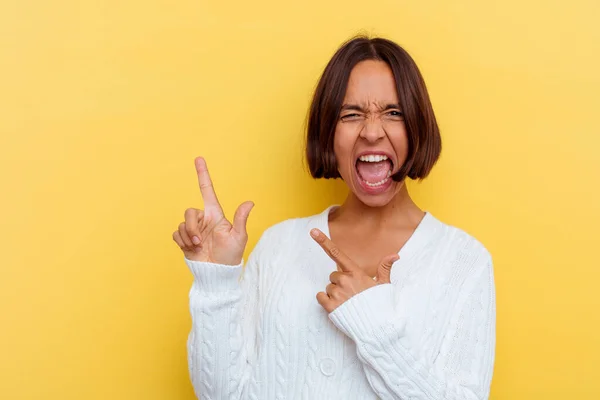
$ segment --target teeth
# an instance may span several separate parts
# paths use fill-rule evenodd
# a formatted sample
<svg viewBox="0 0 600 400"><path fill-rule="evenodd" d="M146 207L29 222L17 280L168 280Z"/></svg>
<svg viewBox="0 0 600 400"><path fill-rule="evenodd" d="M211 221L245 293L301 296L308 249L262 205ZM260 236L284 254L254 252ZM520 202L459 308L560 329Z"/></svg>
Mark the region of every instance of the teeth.
<svg viewBox="0 0 600 400"><path fill-rule="evenodd" d="M386 178L380 181L375 183L371 183L366 181L364 181L368 186L373 187L377 187L382 185L387 182L389 178L389 174L388 173L388 178Z"/></svg>
<svg viewBox="0 0 600 400"><path fill-rule="evenodd" d="M376 155L370 154L372 155L364 155L359 157L359 160L365 162L379 162L384 161L388 159L388 157L384 155Z"/></svg>

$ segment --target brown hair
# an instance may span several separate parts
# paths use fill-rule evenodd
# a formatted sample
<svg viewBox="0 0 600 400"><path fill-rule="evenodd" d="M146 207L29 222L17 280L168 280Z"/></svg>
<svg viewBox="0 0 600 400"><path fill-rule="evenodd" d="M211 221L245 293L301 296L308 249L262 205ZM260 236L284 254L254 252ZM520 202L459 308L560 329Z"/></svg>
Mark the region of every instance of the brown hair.
<svg viewBox="0 0 600 400"><path fill-rule="evenodd" d="M441 138L435 116L423 78L413 59L402 47L387 39L358 36L344 43L337 51L327 65L317 85L309 112L307 126L306 156L311 174L314 178L340 178L333 147L335 130L345 95L350 74L355 65L362 61L369 60L383 61L391 68L396 84L396 88L400 106L403 113L408 140L408 153L406 161L397 173L391 177L396 181L403 181L407 176L413 179L422 179L427 176L438 159L441 152Z"/></svg>

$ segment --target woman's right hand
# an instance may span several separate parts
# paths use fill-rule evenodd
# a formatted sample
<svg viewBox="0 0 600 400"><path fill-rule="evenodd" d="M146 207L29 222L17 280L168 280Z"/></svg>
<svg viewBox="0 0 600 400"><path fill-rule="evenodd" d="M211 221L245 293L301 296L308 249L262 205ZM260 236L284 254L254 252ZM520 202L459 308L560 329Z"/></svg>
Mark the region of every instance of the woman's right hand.
<svg viewBox="0 0 600 400"><path fill-rule="evenodd" d="M249 214L254 205L252 202L246 202L240 205L234 215L233 224L227 220L219 203L211 181L205 160L199 156L195 162L199 185L204 202L204 210L190 208L185 211L185 221L180 224L177 230L173 234L173 239L183 251L186 258L190 260L229 265L237 265L241 262L248 238L247 234L246 225Z"/></svg>

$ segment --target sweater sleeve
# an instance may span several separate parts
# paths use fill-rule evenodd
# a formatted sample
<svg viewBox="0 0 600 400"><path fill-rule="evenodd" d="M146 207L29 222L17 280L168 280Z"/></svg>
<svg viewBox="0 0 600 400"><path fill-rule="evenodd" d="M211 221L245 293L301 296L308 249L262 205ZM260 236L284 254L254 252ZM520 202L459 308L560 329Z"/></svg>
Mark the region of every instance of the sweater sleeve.
<svg viewBox="0 0 600 400"><path fill-rule="evenodd" d="M487 257L485 263L459 287L458 301L450 312L449 325L444 333L439 353L433 359L425 357L425 351L416 347L404 333L405 321L397 317L395 299L395 287L391 284L379 285L353 296L330 314L331 321L348 336L355 341L359 358L363 364L363 369L371 386L381 399L424 400L485 400L489 398L495 351L495 292L491 258Z"/></svg>
<svg viewBox="0 0 600 400"><path fill-rule="evenodd" d="M251 255L245 268L241 265L233 266L185 260L194 278L189 297L192 326L187 342L189 371L192 384L197 397L204 399L240 399L244 397L256 355L256 334L259 268L258 263L261 245L260 240Z"/></svg>

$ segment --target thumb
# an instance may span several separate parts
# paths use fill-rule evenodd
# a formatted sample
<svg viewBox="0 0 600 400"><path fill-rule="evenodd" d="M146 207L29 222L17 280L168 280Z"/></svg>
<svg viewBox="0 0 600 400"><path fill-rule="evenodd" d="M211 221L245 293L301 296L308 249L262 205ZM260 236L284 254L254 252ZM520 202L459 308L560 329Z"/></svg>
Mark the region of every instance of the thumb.
<svg viewBox="0 0 600 400"><path fill-rule="evenodd" d="M246 227L247 222L248 218L250 212L254 206L254 202L248 201L241 204L237 209L234 215L233 224L233 230L239 234L247 234Z"/></svg>
<svg viewBox="0 0 600 400"><path fill-rule="evenodd" d="M398 253L393 255L387 256L382 259L377 270L376 281L379 285L380 284L390 283L390 279L391 269L393 265L399 258Z"/></svg>

